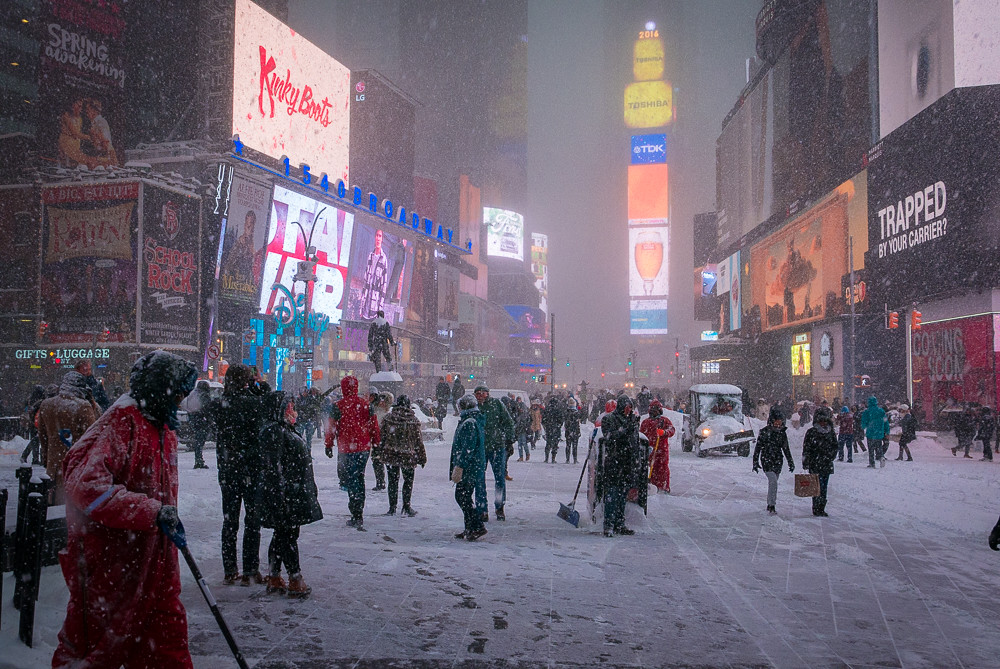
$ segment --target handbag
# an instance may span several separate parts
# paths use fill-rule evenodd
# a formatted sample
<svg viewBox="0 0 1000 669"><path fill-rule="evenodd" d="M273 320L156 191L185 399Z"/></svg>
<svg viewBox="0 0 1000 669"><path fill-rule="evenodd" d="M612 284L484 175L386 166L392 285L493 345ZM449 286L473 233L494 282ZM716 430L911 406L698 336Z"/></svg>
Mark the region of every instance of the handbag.
<svg viewBox="0 0 1000 669"><path fill-rule="evenodd" d="M819 479L817 474L811 474L802 473L794 475L794 495L801 497L815 497L820 495L820 488Z"/></svg>

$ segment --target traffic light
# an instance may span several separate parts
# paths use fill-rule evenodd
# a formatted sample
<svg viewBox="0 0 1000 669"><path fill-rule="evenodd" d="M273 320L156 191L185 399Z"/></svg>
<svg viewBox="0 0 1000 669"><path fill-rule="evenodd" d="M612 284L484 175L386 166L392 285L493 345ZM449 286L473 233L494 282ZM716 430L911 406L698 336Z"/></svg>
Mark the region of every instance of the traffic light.
<svg viewBox="0 0 1000 669"><path fill-rule="evenodd" d="M567 361L566 364L567 367L570 367L570 362Z"/></svg>
<svg viewBox="0 0 1000 669"><path fill-rule="evenodd" d="M338 325L336 327L336 339L340 340L341 339L343 338L343 331L342 326Z"/></svg>
<svg viewBox="0 0 1000 669"><path fill-rule="evenodd" d="M605 372L602 372L601 375L602 378L606 377L605 376Z"/></svg>
<svg viewBox="0 0 1000 669"><path fill-rule="evenodd" d="M46 321L40 321L38 325L38 338L41 339L46 335L49 325Z"/></svg>
<svg viewBox="0 0 1000 669"><path fill-rule="evenodd" d="M630 357L627 364L631 367L633 365L633 361Z"/></svg>
<svg viewBox="0 0 1000 669"><path fill-rule="evenodd" d="M888 315L887 326L888 329L898 329L898 312L894 311L890 311Z"/></svg>
<svg viewBox="0 0 1000 669"><path fill-rule="evenodd" d="M914 308L911 312L911 330L921 330L921 325L922 313Z"/></svg>
<svg viewBox="0 0 1000 669"><path fill-rule="evenodd" d="M474 380L474 374L469 374L469 381Z"/></svg>

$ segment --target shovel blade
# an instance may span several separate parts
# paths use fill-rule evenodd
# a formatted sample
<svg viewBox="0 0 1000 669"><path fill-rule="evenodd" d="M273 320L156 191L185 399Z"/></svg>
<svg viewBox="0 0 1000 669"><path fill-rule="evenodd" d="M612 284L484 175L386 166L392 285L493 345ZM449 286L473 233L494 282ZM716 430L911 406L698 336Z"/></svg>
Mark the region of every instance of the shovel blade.
<svg viewBox="0 0 1000 669"><path fill-rule="evenodd" d="M557 516L562 519L567 521L575 527L579 527L580 514L572 507L561 503Z"/></svg>

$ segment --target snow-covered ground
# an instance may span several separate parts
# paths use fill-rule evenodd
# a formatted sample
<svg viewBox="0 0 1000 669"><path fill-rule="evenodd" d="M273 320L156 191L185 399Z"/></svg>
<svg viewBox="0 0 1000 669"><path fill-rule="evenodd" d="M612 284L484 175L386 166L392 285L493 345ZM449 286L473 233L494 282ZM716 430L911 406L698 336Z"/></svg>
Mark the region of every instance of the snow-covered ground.
<svg viewBox="0 0 1000 669"><path fill-rule="evenodd" d="M506 524L491 520L488 535L475 544L452 539L463 523L446 475L450 441L427 444L429 465L417 471L413 503L418 517L385 517L386 493L368 493L365 534L346 527L347 498L337 485L335 465L314 441L317 481L326 518L301 530L303 573L315 591L304 602L265 594L262 587L223 587L219 543L221 514L213 451L206 454L211 470L192 470L193 454L181 453L181 511L195 555L252 667L496 666L562 666L995 667L1000 656L999 607L994 571L1000 556L986 547L986 536L996 520L999 465L951 456L949 435L937 440L923 436L912 446L915 462L896 462L897 444L892 444L885 469L866 469L868 454L858 453L853 464L839 463L830 483L829 519L812 517L809 500L792 496L792 476L782 475L776 518L764 514L766 479L751 472L748 458L696 457L671 444L672 495L651 496L648 518L629 504L629 522L638 535L606 539L592 526L573 527L555 516L561 502L570 502L580 469L543 463L540 443L529 463L511 462ZM58 569L44 570L33 650L17 642L11 576L5 574L0 667L47 667L64 613L67 595ZM191 647L197 668L236 666L196 586L184 567L184 599L189 618ZM0 486L12 487L18 444L4 444L0 457ZM804 430L789 430L793 454L798 465ZM450 440L457 419L448 416L444 432ZM261 555L271 532L265 530Z"/></svg>

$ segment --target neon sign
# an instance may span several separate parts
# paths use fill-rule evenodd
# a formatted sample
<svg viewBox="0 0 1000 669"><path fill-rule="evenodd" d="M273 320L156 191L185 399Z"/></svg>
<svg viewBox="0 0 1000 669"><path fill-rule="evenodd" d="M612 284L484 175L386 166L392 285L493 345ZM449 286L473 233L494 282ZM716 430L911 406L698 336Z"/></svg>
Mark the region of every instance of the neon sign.
<svg viewBox="0 0 1000 669"><path fill-rule="evenodd" d="M272 314L277 325L281 327L294 325L300 327L308 326L320 336L329 328L329 315L313 312L305 314L306 300L305 292L293 295L289 289L280 283L272 284L272 289L280 292L283 297L275 304Z"/></svg>

